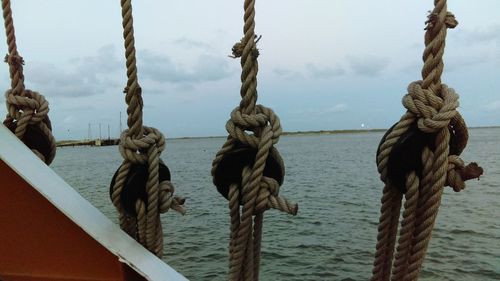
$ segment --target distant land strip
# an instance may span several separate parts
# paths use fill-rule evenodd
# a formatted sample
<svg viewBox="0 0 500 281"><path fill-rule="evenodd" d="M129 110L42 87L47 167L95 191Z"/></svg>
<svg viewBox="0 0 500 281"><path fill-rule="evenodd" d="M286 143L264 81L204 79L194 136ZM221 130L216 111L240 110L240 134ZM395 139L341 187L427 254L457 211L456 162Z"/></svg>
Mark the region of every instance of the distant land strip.
<svg viewBox="0 0 500 281"><path fill-rule="evenodd" d="M352 134L363 133L380 132L384 132L388 129L360 129L362 130L354 129L349 129L347 130L329 130L309 131L303 131L287 132L283 132L282 135L314 135L321 134L319 135L336 134Z"/></svg>
<svg viewBox="0 0 500 281"><path fill-rule="evenodd" d="M347 134L360 134L365 133L384 132L388 129L347 129L345 130L336 130L302 131L284 132L281 134L285 136L288 135L292 136L295 135L324 135ZM113 139L109 140L101 140L101 145L96 145L96 140L63 140L56 142L57 146L99 146L116 145L119 143L119 139ZM166 138L169 139L194 139L217 138L224 138L227 136L205 136L201 137L184 137ZM470 127L467 129L491 129L500 128L500 126L484 126L480 127Z"/></svg>

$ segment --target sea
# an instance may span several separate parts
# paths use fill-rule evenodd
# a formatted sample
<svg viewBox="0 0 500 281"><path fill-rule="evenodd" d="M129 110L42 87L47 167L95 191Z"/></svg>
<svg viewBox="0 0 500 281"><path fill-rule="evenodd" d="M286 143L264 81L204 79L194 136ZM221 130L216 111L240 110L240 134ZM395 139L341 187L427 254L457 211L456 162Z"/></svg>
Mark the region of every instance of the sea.
<svg viewBox="0 0 500 281"><path fill-rule="evenodd" d="M260 280L366 280L370 279L375 246L381 197L383 185L376 170L375 153L383 132L365 133L292 135L283 136L276 146L285 162L286 170L285 180L279 195L299 204L298 216L292 216L272 209L265 212L264 221ZM441 206L420 280L500 280L500 128L478 128L469 130L469 143L461 158L468 162L478 162L485 172L479 180L468 181L466 189L458 193L447 187L443 195ZM162 215L165 254L163 260L191 280L225 280L228 266L229 218L228 203L213 186L210 171L213 158L226 138L168 139L166 149L161 156L170 169L176 195L186 197L187 214L182 216L172 211ZM85 198L113 221L117 223L117 213L109 198L109 184L122 159L116 146L101 147L59 147L56 158L51 167Z"/></svg>

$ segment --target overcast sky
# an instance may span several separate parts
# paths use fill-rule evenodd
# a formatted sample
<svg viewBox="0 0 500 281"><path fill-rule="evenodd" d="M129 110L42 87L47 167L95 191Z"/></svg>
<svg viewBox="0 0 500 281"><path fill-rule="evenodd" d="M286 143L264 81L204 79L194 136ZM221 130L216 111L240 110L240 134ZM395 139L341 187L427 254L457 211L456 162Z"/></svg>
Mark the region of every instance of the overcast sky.
<svg viewBox="0 0 500 281"><path fill-rule="evenodd" d="M424 30L427 11L432 9L433 1L409 0L404 1L388 0L341 1L333 0L258 0L256 7L256 33L263 36L258 45L260 49L258 82L259 102L273 108L281 118L284 131L345 129L370 128L386 128L396 122L404 111L400 101L409 83L420 78ZM239 60L229 58L233 44L242 37L243 0L181 1L136 1L133 7L139 81L143 89L145 125L158 127L168 137L226 135L224 126L232 109L239 103L240 73ZM78 139L87 137L90 122L94 138L99 134L98 125L102 123L102 136L106 137L109 123L112 136L117 136L119 129L119 111L123 112L123 125L126 126L126 107L122 90L126 83L120 4L120 0L54 1L13 0L12 5L18 48L25 61L26 86L45 95L50 103L50 114L56 139ZM443 82L454 88L460 95L460 110L469 126L500 125L500 0L449 0L448 6L459 22L459 27L448 32ZM0 88L7 90L9 86L8 67L5 63L0 69ZM0 49L6 54L5 35L2 31ZM6 110L2 105L0 113L4 117ZM6 103L2 95L0 102Z"/></svg>

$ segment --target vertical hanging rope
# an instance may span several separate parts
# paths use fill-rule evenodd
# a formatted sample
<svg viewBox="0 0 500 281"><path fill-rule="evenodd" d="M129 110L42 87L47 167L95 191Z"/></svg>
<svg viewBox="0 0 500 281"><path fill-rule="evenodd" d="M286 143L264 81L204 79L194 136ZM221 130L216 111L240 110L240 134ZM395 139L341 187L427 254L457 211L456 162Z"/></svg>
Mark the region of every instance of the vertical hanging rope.
<svg viewBox="0 0 500 281"><path fill-rule="evenodd" d="M10 4L10 0L2 0L2 8L8 48L8 54L5 58L5 62L9 64L9 68L11 83L11 89L5 92L7 109L8 113L3 123L20 139L43 161L48 165L51 163L55 156L56 150L56 143L52 133L51 123L48 116L49 108L48 103L44 96L35 91L25 89L23 70L24 60L19 54L17 49L16 40L11 8Z"/></svg>
<svg viewBox="0 0 500 281"><path fill-rule="evenodd" d="M165 138L156 128L143 126L142 117L142 111L143 105L141 88L138 82L133 31L133 24L131 0L121 0L122 11L124 43L128 81L124 91L127 105L128 121L127 119L128 129L123 131L120 141L119 149L124 161L113 177L110 187L110 193L111 199L119 213L120 225L124 230L157 256L161 257L163 252L163 233L159 214L167 212L170 207L182 214L186 213L183 207L184 199L173 196L174 188L170 181L170 171L160 158L161 153L165 147Z"/></svg>
<svg viewBox="0 0 500 281"><path fill-rule="evenodd" d="M230 255L229 268L229 280L258 280L259 273L263 215L264 211L269 208L274 208L295 215L297 211L297 206L278 196L279 188L283 181L284 173L284 166L278 151L272 146L278 142L281 132L281 126L278 118L271 109L256 104L257 98L257 81L258 65L257 58L259 54L256 44L260 38L256 37L254 30L255 26L255 0L245 0L244 5L244 36L233 48L233 57L241 57L242 72L241 77L242 86L240 92L242 99L239 106L232 111L231 118L225 125L229 135L225 143L217 154L212 165L212 172L214 183L219 191L229 202L231 221L231 230L229 250Z"/></svg>
<svg viewBox="0 0 500 281"><path fill-rule="evenodd" d="M403 104L408 110L395 125L383 137L377 152L377 166L382 180L385 184L383 195L372 280L417 280L423 263L439 207L444 186L451 186L457 192L465 188L464 181L479 177L483 171L475 162L465 166L459 156L466 146L468 135L466 126L461 116L456 110L458 106L458 96L454 90L441 83L441 75L444 69L443 58L447 28L453 28L458 24L453 15L447 11L446 0L434 0L435 7L426 21L425 48L423 56L424 65L422 71L423 80L410 83L407 95L403 96ZM402 194L406 195L400 233L394 261L393 255L397 232Z"/></svg>

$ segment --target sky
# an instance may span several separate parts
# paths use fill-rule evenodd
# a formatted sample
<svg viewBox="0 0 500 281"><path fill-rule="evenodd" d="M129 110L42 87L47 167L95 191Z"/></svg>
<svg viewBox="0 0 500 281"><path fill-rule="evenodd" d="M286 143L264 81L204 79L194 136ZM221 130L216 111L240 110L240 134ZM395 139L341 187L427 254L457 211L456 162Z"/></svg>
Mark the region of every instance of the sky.
<svg viewBox="0 0 500 281"><path fill-rule="evenodd" d="M260 50L258 82L259 103L272 107L280 118L284 131L330 130L372 128L389 128L405 112L401 100L409 83L421 79L424 28L427 14L433 7L433 1L359 0L256 0L256 33L263 36L257 45ZM158 0L136 1L132 3L137 54L139 82L143 89L144 109L144 124L158 128L168 137L226 135L225 124L232 109L239 104L240 70L239 60L228 57L234 43L240 40L243 30L243 0L183 1ZM107 137L109 124L111 137L118 137L121 111L124 128L126 124L126 107L123 90L127 80L123 44L120 1L87 0L81 1L52 0L48 1L14 0L12 6L18 49L25 60L24 70L27 88L41 93L49 100L54 135L58 140L88 138L90 124L92 138L99 136L99 123L102 128L102 138ZM448 31L443 82L455 89L460 96L460 111L469 126L491 126L500 124L500 0L449 0L448 8L460 22L457 28ZM10 87L8 64L0 68L0 88L6 90ZM3 43L0 50L7 54L7 44ZM0 113L3 117L7 111L2 105ZM0 41L5 43L5 35L3 31ZM2 94L0 102L6 104Z"/></svg>

